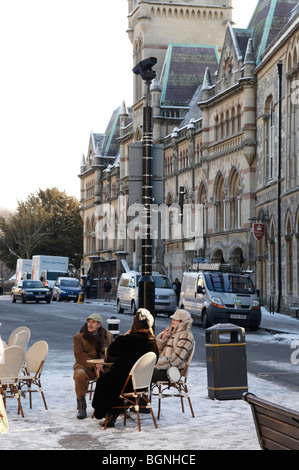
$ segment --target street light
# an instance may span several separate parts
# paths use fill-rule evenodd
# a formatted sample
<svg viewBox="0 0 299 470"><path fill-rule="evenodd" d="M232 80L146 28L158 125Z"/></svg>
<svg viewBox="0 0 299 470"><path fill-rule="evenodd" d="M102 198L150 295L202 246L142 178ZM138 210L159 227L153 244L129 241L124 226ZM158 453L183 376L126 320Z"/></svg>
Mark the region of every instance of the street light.
<svg viewBox="0 0 299 470"><path fill-rule="evenodd" d="M150 90L151 81L156 77L156 72L151 69L157 62L157 58L151 57L138 63L133 69L133 73L140 76L145 81L146 87L146 97L145 104L143 108L143 136L142 159L142 193L143 215L142 248L142 274L139 281L139 307L145 308L150 311L155 319L155 283L152 276L152 250L151 227L151 206L153 194L152 175L152 153L153 143L152 116Z"/></svg>

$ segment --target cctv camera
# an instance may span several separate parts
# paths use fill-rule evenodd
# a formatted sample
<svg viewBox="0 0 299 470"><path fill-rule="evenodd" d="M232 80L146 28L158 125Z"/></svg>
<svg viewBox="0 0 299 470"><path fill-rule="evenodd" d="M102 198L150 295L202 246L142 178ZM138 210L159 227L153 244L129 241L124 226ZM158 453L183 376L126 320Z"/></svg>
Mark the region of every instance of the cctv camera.
<svg viewBox="0 0 299 470"><path fill-rule="evenodd" d="M135 75L140 75L143 80L151 80L155 78L156 76L156 72L152 70L152 67L157 63L157 59L155 57L151 57L139 62L133 69L133 73L137 74Z"/></svg>

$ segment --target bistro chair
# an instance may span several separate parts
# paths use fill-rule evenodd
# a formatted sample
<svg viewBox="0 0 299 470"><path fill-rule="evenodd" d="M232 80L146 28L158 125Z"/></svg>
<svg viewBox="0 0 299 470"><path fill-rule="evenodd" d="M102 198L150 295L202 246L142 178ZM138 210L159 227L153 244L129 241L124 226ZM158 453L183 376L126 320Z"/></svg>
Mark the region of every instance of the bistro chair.
<svg viewBox="0 0 299 470"><path fill-rule="evenodd" d="M195 341L186 364L181 373L178 381L172 382L169 380L160 380L152 383L151 392L151 396L158 396L158 411L157 418L160 419L161 407L161 400L168 397L179 397L181 401L181 409L184 414L184 399L185 397L188 401L192 417L195 417L187 385L187 381L190 367L193 356L195 349ZM159 393L152 393L157 388Z"/></svg>
<svg viewBox="0 0 299 470"><path fill-rule="evenodd" d="M23 391L29 393L29 397L30 409L32 408L32 393L36 392L40 392L42 397L45 408L47 410L47 406L44 394L41 383L41 376L46 358L48 353L48 346L47 342L43 341L38 341L31 346L27 352L25 356L25 365L23 369L24 375L21 375L19 381L19 386L20 390L24 386L28 387Z"/></svg>
<svg viewBox="0 0 299 470"><path fill-rule="evenodd" d="M24 363L25 359L25 353L24 349L19 346L10 346L5 348L4 353L4 363L0 365L0 393L3 397L4 405L6 405L6 398L10 397L17 398L18 402L18 413L21 412L22 417L24 417L23 410L21 405L19 383L19 377L21 373Z"/></svg>
<svg viewBox="0 0 299 470"><path fill-rule="evenodd" d="M157 429L157 424L153 412L149 398L149 390L152 376L156 360L156 354L153 352L148 352L139 358L134 365L129 373L121 392L119 396L124 402L123 406L112 407L112 409L123 409L124 413L124 425L126 425L126 420L127 416L126 411L129 408L134 409L137 415L138 426L138 430L141 431L139 408L149 408L155 426ZM131 380L133 391L129 392L125 390ZM147 405L139 405L139 401L142 397L145 401ZM104 429L107 429L108 417L108 412L105 418L105 424Z"/></svg>
<svg viewBox="0 0 299 470"><path fill-rule="evenodd" d="M11 346L16 345L22 347L25 351L26 349L30 339L31 334L29 329L25 326L22 326L17 328L11 333L7 342L7 346Z"/></svg>

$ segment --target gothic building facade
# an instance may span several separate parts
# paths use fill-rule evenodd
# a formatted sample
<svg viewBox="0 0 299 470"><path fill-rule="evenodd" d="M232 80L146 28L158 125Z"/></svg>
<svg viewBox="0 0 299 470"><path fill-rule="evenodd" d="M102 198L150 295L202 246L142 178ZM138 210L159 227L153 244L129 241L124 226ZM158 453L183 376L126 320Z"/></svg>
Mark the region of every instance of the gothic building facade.
<svg viewBox="0 0 299 470"><path fill-rule="evenodd" d="M151 0L128 0L128 33L133 49L133 66L143 59L152 56L157 58L157 78L152 82L151 93L154 144L163 148L155 157L163 160L163 202L168 208L183 202L190 212L182 215L191 220L197 206L201 207L200 217L201 243L193 245L183 231L177 235L175 214L169 211L167 237L153 242L153 268L166 270L171 279L180 278L194 258L204 258L216 262L224 260L253 270L253 279L260 291L264 304L271 299L286 309L299 299L299 211L298 207L299 163L298 75L299 33L297 0L259 0L247 29L234 28L232 1L200 0L155 1ZM123 103L114 113L104 134L91 134L87 157L83 157L79 175L81 182L81 212L84 223L84 269L100 281L106 277L114 278L116 284L122 269L121 260L125 260L131 268L139 269L141 263L140 240L125 231L132 219L127 210L137 196L134 192L133 177L134 145L142 140L142 113L145 95L144 83L139 76L133 76L134 101L130 109ZM102 214L104 203L112 215ZM280 61L282 72L281 81L277 71Z"/></svg>

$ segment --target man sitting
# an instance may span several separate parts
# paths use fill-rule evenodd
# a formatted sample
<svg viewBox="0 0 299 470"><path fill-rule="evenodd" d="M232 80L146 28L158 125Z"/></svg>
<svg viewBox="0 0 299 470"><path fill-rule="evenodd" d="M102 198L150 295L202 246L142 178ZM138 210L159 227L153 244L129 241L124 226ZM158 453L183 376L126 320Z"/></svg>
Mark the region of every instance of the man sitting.
<svg viewBox="0 0 299 470"><path fill-rule="evenodd" d="M96 377L96 373L93 364L86 362L91 359L95 359L104 358L105 350L109 346L114 336L102 326L103 321L101 316L95 313L90 315L86 320L86 322L75 336L73 340L75 361L74 368L74 373L73 377L75 382L75 389L77 400L77 418L82 419L86 417L86 395L90 381ZM97 370L101 371L103 367L99 366Z"/></svg>

